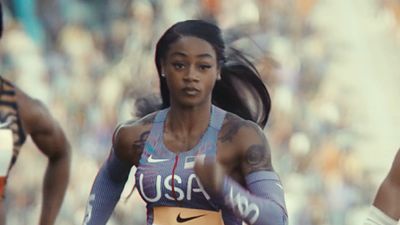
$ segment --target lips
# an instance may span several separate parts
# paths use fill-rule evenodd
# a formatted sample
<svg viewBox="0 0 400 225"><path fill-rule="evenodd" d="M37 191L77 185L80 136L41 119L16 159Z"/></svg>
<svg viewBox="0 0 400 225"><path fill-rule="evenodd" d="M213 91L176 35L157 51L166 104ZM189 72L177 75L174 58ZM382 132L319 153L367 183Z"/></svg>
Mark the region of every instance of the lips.
<svg viewBox="0 0 400 225"><path fill-rule="evenodd" d="M198 94L200 91L200 90L194 87L186 87L181 90L187 95L193 96Z"/></svg>

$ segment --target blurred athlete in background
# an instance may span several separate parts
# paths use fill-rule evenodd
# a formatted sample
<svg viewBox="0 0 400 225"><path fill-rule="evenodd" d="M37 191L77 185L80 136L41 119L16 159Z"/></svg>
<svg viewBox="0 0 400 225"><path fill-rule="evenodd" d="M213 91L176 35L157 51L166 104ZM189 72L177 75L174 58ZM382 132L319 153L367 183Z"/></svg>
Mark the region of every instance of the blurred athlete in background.
<svg viewBox="0 0 400 225"><path fill-rule="evenodd" d="M48 163L44 177L42 207L39 224L42 225L50 225L54 224L62 203L66 190L69 179L70 165L70 146L59 124L54 120L49 112L43 104L39 101L30 97L9 81L0 76L0 193L1 197L0 202L0 225L4 225L6 221L4 200L6 192L6 186L7 180L10 170L16 161L21 147L26 139L26 135L30 135L33 141L40 150L48 159ZM3 31L2 10L0 2L0 38Z"/></svg>
<svg viewBox="0 0 400 225"><path fill-rule="evenodd" d="M371 205L370 213L364 225L397 225L399 221L400 217L400 148L396 155L391 168L388 174L380 186L377 193L372 206Z"/></svg>

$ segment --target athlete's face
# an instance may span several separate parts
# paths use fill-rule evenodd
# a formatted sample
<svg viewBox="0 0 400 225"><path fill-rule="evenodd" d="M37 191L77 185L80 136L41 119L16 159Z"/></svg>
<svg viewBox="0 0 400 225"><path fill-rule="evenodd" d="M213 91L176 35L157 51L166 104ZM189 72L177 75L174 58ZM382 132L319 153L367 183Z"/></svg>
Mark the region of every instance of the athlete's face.
<svg viewBox="0 0 400 225"><path fill-rule="evenodd" d="M208 42L198 38L189 36L185 36L171 44L162 65L162 71L165 76L169 90L171 104L178 104L184 106L194 107L211 101L212 90L215 84L219 70L217 62L216 53L212 46Z"/></svg>

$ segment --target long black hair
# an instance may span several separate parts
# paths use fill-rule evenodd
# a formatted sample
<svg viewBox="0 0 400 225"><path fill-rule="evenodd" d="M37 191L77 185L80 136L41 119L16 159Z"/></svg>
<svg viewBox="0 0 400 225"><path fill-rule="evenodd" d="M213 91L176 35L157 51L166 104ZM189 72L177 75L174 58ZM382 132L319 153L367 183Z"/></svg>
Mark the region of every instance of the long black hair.
<svg viewBox="0 0 400 225"><path fill-rule="evenodd" d="M193 36L204 40L211 44L216 52L218 64L221 71L221 79L216 82L212 95L212 104L213 104L225 110L233 113L247 120L251 120L264 128L267 122L271 106L271 99L266 87L262 81L258 72L254 65L242 55L239 51L232 49L226 50L221 31L216 25L200 20L186 20L188 21L179 22L170 27L161 37L156 46L155 60L160 82L160 88L162 100L162 108L166 108L170 106L170 99L168 87L165 78L161 76L161 68L162 62L168 51L170 45L184 36Z"/></svg>

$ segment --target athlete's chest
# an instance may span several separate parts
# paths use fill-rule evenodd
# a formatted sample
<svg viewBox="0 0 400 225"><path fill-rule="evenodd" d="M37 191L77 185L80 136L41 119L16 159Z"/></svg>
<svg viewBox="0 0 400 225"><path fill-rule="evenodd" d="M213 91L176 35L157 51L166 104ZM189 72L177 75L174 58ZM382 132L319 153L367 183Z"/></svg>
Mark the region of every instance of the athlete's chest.
<svg viewBox="0 0 400 225"><path fill-rule="evenodd" d="M174 202L179 201L190 201L194 199L198 200L202 199L209 200L210 196L204 189L196 175L193 169L195 163L196 157L205 157L207 151L201 149L197 149L194 151L177 154L163 150L155 150L153 145L148 144L144 147L147 149L143 152L135 175L136 181L136 185L143 199L149 203L162 202L166 203L170 201ZM204 146L204 148L210 148L213 146Z"/></svg>
<svg viewBox="0 0 400 225"><path fill-rule="evenodd" d="M166 147L166 148L175 153L178 153L188 151L191 149L195 148L202 140L203 135L205 135L206 131L193 135L187 135L179 137L175 136L177 135L172 134L172 132L164 131L164 133L162 139L163 142Z"/></svg>
<svg viewBox="0 0 400 225"><path fill-rule="evenodd" d="M210 201L210 196L205 190L196 175L193 169L197 157L203 157L210 156L215 157L216 153L216 145L219 129L225 113L214 107L212 109L211 120L206 130L201 136L197 135L190 144L181 150L179 147L171 149L168 136L164 131L164 123L169 109L158 112L154 121L150 133L145 142L143 151L140 157L135 176L137 189L145 201L153 206L173 206L177 204L184 207L216 210L216 208ZM176 149L185 151L178 153L175 152Z"/></svg>

